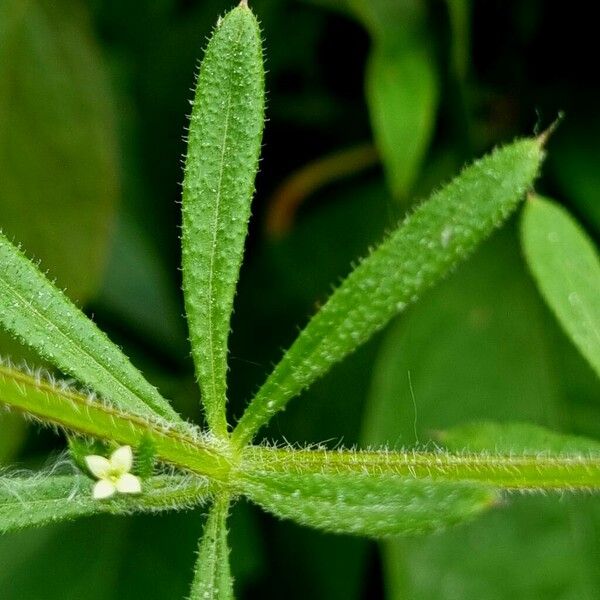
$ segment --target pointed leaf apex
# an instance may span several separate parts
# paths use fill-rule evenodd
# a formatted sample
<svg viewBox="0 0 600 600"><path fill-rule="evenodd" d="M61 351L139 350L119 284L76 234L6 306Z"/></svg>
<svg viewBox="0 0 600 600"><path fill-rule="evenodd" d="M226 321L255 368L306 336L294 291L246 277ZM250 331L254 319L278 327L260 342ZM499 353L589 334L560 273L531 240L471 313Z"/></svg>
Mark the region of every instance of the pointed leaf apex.
<svg viewBox="0 0 600 600"><path fill-rule="evenodd" d="M540 147L544 147L551 136L565 117L565 112L561 111L557 114L557 118L553 121L549 127L548 127L540 134L536 138L540 146Z"/></svg>

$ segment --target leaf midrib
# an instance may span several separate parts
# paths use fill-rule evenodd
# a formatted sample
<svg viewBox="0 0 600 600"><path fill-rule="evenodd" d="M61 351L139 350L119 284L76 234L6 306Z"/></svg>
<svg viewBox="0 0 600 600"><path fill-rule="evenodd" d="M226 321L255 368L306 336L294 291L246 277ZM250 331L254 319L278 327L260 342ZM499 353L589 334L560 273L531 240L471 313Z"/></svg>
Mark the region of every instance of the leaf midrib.
<svg viewBox="0 0 600 600"><path fill-rule="evenodd" d="M217 396L217 388L215 366L215 348L216 344L215 337L216 333L213 326L213 310L214 306L213 287L218 228L221 217L221 206L224 170L225 170L225 155L229 145L229 128L231 112L231 105L234 83L230 78L227 88L227 105L225 113L225 122L222 139L222 147L214 214L213 225L213 237L209 254L208 277L208 293L209 303L208 318L209 340L208 349L210 365L212 396L214 402L221 400ZM226 421L225 416L216 414L212 417L207 409L207 417L214 421L210 424L219 434L223 428L226 432ZM241 27L233 48L238 48L243 31ZM235 52L231 52L231 56L235 57ZM215 422L216 418L220 421Z"/></svg>

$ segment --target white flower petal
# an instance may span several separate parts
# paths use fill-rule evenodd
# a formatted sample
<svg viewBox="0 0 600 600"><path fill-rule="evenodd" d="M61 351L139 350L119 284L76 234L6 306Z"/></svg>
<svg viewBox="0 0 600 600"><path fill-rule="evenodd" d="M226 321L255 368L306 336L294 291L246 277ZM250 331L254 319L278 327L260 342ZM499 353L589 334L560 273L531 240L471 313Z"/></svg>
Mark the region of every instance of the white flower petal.
<svg viewBox="0 0 600 600"><path fill-rule="evenodd" d="M137 494L141 492L141 483L140 479L136 476L129 473L124 473L116 482L116 489L121 493L133 494Z"/></svg>
<svg viewBox="0 0 600 600"><path fill-rule="evenodd" d="M100 479L106 478L110 471L111 465L108 459L102 456L94 455L90 455L85 457L85 461L88 468L93 475Z"/></svg>
<svg viewBox="0 0 600 600"><path fill-rule="evenodd" d="M110 458L110 463L113 469L122 473L127 473L131 470L133 463L133 454L130 445L120 447L113 452Z"/></svg>
<svg viewBox="0 0 600 600"><path fill-rule="evenodd" d="M116 491L116 486L111 482L107 480L101 479L94 486L92 495L94 499L103 499L111 497Z"/></svg>

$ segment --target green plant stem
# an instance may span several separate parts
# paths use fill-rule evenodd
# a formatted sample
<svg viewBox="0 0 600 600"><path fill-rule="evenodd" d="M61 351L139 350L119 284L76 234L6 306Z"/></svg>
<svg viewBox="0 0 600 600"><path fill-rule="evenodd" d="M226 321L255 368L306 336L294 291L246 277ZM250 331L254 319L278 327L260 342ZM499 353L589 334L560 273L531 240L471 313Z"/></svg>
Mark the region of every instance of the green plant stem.
<svg viewBox="0 0 600 600"><path fill-rule="evenodd" d="M446 452L325 450L321 449L285 449L251 446L236 454L229 444L201 433L195 436L125 413L71 390L63 390L50 382L21 372L9 366L0 365L0 402L34 416L46 422L95 437L107 439L136 447L145 439L154 445L157 458L186 470L210 477L218 484L229 486L237 492L243 493L243 474L264 472L281 473L338 473L395 474L444 481L478 481L501 489L529 491L556 490L600 490L600 456L592 453L574 455L568 454L507 455L487 453L471 453L451 454Z"/></svg>
<svg viewBox="0 0 600 600"><path fill-rule="evenodd" d="M443 481L476 481L501 489L520 491L563 490L600 490L600 455L561 455L515 456L484 454L451 454L444 452L393 451L315 450L279 449L253 446L246 449L240 468L242 472L305 473L335 473L394 474Z"/></svg>
<svg viewBox="0 0 600 600"><path fill-rule="evenodd" d="M195 437L171 427L119 411L113 407L74 391L61 389L49 381L23 373L9 366L0 365L0 402L52 424L95 437L107 439L136 447L144 440L149 440L155 447L157 456L167 462L197 473L208 476L218 481L226 481L231 467L225 447L216 440L200 434Z"/></svg>

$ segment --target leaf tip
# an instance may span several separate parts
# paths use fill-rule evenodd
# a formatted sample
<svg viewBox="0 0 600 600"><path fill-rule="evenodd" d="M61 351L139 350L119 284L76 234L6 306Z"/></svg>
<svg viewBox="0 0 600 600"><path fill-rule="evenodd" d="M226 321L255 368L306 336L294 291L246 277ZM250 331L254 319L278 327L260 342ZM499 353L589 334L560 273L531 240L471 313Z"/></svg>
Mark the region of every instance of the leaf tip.
<svg viewBox="0 0 600 600"><path fill-rule="evenodd" d="M565 113L563 111L559 111L556 119L552 122L550 126L546 128L543 132L536 137L536 139L540 147L544 147L551 136L565 117Z"/></svg>

